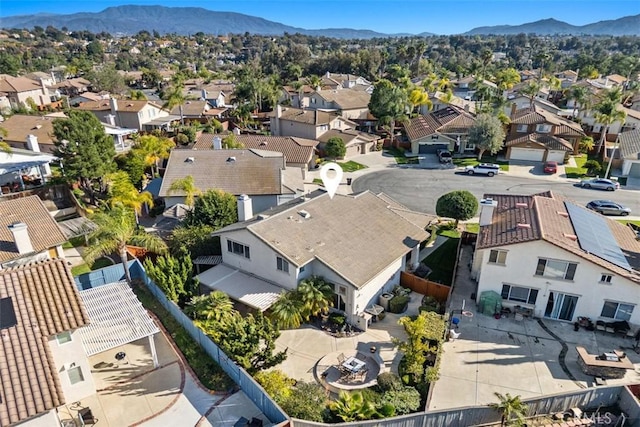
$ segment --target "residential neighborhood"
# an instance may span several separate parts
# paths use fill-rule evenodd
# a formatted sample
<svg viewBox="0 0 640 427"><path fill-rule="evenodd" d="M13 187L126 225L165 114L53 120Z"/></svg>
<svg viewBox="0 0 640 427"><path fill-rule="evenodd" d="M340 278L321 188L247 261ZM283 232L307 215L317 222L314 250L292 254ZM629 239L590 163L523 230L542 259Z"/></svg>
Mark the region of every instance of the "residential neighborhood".
<svg viewBox="0 0 640 427"><path fill-rule="evenodd" d="M161 22L144 17L145 29L129 32L28 23L0 28L0 426L36 427L127 426L313 427L334 425L391 426L640 426L640 81L640 34L546 32L395 35L374 35L353 30L347 35L263 30L228 32L181 31L180 7L137 6L176 14L176 31L160 31ZM111 12L138 15L137 10L115 5ZM191 14L193 30L201 18Z"/></svg>

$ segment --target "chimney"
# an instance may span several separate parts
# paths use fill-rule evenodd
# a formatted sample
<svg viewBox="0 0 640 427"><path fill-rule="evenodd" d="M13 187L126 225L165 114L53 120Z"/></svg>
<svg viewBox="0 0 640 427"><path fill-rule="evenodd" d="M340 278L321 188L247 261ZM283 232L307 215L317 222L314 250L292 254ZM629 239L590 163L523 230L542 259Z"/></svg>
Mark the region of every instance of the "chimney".
<svg viewBox="0 0 640 427"><path fill-rule="evenodd" d="M34 134L29 134L26 139L27 149L36 152L41 152L38 141L37 136L33 135Z"/></svg>
<svg viewBox="0 0 640 427"><path fill-rule="evenodd" d="M107 122L109 124L112 126L116 126L115 119L116 116L114 114L110 114L106 116Z"/></svg>
<svg viewBox="0 0 640 427"><path fill-rule="evenodd" d="M480 204L481 208L479 224L480 226L484 226L491 225L494 210L497 206L497 201L494 201L491 197L486 199L481 199Z"/></svg>
<svg viewBox="0 0 640 427"><path fill-rule="evenodd" d="M276 109L276 118L280 118L282 115L282 106L279 104L277 104Z"/></svg>
<svg viewBox="0 0 640 427"><path fill-rule="evenodd" d="M253 217L252 206L252 202L249 196L245 194L239 196L237 205L238 217L238 221L245 221Z"/></svg>
<svg viewBox="0 0 640 427"><path fill-rule="evenodd" d="M510 117L513 118L517 110L517 104L512 102L511 107Z"/></svg>
<svg viewBox="0 0 640 427"><path fill-rule="evenodd" d="M222 140L219 136L215 136L213 139L213 149L216 150L221 150L222 148Z"/></svg>
<svg viewBox="0 0 640 427"><path fill-rule="evenodd" d="M116 98L110 97L109 99L111 111L111 114L116 115L118 110L118 102Z"/></svg>
<svg viewBox="0 0 640 427"><path fill-rule="evenodd" d="M19 222L7 226L13 235L14 241L19 254L27 254L35 251L34 250L28 232L26 223Z"/></svg>

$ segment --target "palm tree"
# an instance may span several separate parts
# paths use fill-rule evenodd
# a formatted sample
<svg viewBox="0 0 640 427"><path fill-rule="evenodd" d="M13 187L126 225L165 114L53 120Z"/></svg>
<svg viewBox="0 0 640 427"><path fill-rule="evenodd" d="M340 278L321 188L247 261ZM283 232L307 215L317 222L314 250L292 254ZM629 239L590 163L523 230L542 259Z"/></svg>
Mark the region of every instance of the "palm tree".
<svg viewBox="0 0 640 427"><path fill-rule="evenodd" d="M195 320L203 320L223 323L226 318L234 313L233 303L227 294L221 291L216 290L207 295L193 296L185 308L185 313Z"/></svg>
<svg viewBox="0 0 640 427"><path fill-rule="evenodd" d="M106 176L106 183L109 188L109 196L108 203L111 208L121 205L134 211L137 224L143 205L146 204L150 207L153 207L153 197L151 193L147 191L139 192L132 183L126 172L119 171Z"/></svg>
<svg viewBox="0 0 640 427"><path fill-rule="evenodd" d="M182 84L175 84L172 88L165 96L165 102L162 106L170 111L175 107L178 106L180 115L181 125L184 125L183 106L186 100L186 98L183 93L183 88Z"/></svg>
<svg viewBox="0 0 640 427"><path fill-rule="evenodd" d="M192 175L187 176L173 181L169 189L169 194L176 192L180 192L184 193L185 197L185 202L188 206L193 207L195 200L195 196L198 196L202 194L202 191L195 185L195 181Z"/></svg>
<svg viewBox="0 0 640 427"><path fill-rule="evenodd" d="M305 306L296 291L289 291L281 294L277 301L271 306L270 310L271 316L275 321L279 328L290 329L288 328L294 329L300 327L303 319L302 314Z"/></svg>
<svg viewBox="0 0 640 427"><path fill-rule="evenodd" d="M125 206L117 205L109 210L98 212L90 219L97 225L97 229L88 235L88 239L91 243L84 255L84 260L91 265L97 258L117 252L120 256L125 274L126 281L131 285L131 278L127 264L127 255L126 246L130 243L160 254L165 253L167 248L163 240L158 237L139 230L134 218L133 212Z"/></svg>
<svg viewBox="0 0 640 427"><path fill-rule="evenodd" d="M410 92L408 97L411 108L412 115L413 113L414 115L416 108L427 104L429 111L432 107L432 103L430 99L428 94L421 88L415 88Z"/></svg>
<svg viewBox="0 0 640 427"><path fill-rule="evenodd" d="M536 82L531 81L523 87L520 91L520 93L530 98L530 104L529 108L533 110L535 96L537 95L540 90L540 84Z"/></svg>
<svg viewBox="0 0 640 427"><path fill-rule="evenodd" d="M454 95L451 89L447 89L445 92L441 93L441 94L438 99L443 102L449 104L451 103L454 97Z"/></svg>
<svg viewBox="0 0 640 427"><path fill-rule="evenodd" d="M486 75L486 69L489 63L492 61L493 57L493 53L490 49L486 48L481 52L481 55L480 57L482 62L482 77L484 80L487 76Z"/></svg>
<svg viewBox="0 0 640 427"><path fill-rule="evenodd" d="M145 159L145 163L149 166L151 166L152 172L155 175L159 174L159 166L158 164L161 159L165 159L169 157L171 149L175 148L175 143L167 137L158 137L154 135L144 135L138 139L135 148L141 151Z"/></svg>
<svg viewBox="0 0 640 427"><path fill-rule="evenodd" d="M626 116L626 112L618 109L618 102L606 99L595 106L595 118L597 122L602 124L601 135L600 139L599 139L597 152L599 155L606 141L606 136L609 129L610 125L618 121L624 123Z"/></svg>
<svg viewBox="0 0 640 427"><path fill-rule="evenodd" d="M590 93L586 86L575 85L570 88L569 93L569 99L574 100L574 106L572 116L575 118L577 115L577 111L579 106L586 109L586 105L589 99Z"/></svg>
<svg viewBox="0 0 640 427"><path fill-rule="evenodd" d="M330 284L325 281L322 277L312 276L311 278L301 281L297 289L298 295L303 304L303 317L308 321L310 317L322 313L328 312L333 300L333 290Z"/></svg>
<svg viewBox="0 0 640 427"><path fill-rule="evenodd" d="M379 414L374 403L366 398L361 391L350 392L352 393L341 391L336 401L330 403L329 408L333 412L341 419L346 422L361 420L366 420L374 418Z"/></svg>
<svg viewBox="0 0 640 427"><path fill-rule="evenodd" d="M321 89L322 83L322 78L316 75L311 75L305 79L305 83L310 86L313 90L317 91L317 90Z"/></svg>
<svg viewBox="0 0 640 427"><path fill-rule="evenodd" d="M504 395L498 392L493 393L497 396L500 401L499 403L493 403L488 406L500 412L501 414L501 426L516 425L522 425L524 421L524 418L528 409L528 406L522 402L520 396L511 396L508 392Z"/></svg>

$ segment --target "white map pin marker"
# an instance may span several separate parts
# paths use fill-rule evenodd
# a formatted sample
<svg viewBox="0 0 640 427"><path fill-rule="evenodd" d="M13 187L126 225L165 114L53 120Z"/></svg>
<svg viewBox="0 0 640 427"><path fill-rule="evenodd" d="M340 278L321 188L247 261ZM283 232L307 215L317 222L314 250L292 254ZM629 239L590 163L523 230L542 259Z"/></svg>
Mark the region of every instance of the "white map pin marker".
<svg viewBox="0 0 640 427"><path fill-rule="evenodd" d="M320 177L331 199L333 198L339 186L343 176L343 171L341 167L336 163L330 162L322 166L320 172ZM327 176L329 171L335 171L335 176L331 177Z"/></svg>

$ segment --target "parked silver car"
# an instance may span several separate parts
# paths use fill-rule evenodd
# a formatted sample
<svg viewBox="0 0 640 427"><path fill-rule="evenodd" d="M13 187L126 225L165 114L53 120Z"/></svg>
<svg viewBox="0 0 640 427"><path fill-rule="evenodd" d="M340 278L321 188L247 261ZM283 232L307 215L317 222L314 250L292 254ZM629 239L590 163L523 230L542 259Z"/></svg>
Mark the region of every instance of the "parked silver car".
<svg viewBox="0 0 640 427"><path fill-rule="evenodd" d="M584 188L591 188L605 190L610 191L614 191L620 188L620 184L617 182L609 179L599 178L592 178L594 179L584 180L580 182L580 186Z"/></svg>
<svg viewBox="0 0 640 427"><path fill-rule="evenodd" d="M608 200L593 200L586 205L587 208L604 215L615 215L626 216L631 213L631 209L612 201Z"/></svg>

